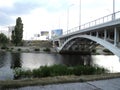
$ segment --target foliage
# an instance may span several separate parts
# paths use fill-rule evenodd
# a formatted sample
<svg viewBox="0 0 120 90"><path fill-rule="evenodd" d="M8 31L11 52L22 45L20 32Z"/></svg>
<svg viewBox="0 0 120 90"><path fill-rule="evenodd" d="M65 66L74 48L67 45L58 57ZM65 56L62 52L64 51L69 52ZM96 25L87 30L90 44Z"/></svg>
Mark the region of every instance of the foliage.
<svg viewBox="0 0 120 90"><path fill-rule="evenodd" d="M51 48L46 48L44 49L43 50L43 51L48 52L52 51L49 49Z"/></svg>
<svg viewBox="0 0 120 90"><path fill-rule="evenodd" d="M8 43L9 41L10 40L6 37L7 36L2 33L0 33L0 43L2 43L4 45Z"/></svg>
<svg viewBox="0 0 120 90"><path fill-rule="evenodd" d="M39 48L35 48L34 51L40 51L40 49Z"/></svg>
<svg viewBox="0 0 120 90"><path fill-rule="evenodd" d="M14 71L14 78L16 79L24 77L28 76L26 77L31 77L32 73L32 71L30 70L25 70L21 68L15 68Z"/></svg>
<svg viewBox="0 0 120 90"><path fill-rule="evenodd" d="M14 30L12 32L12 37L11 35L12 40L12 44L13 42L16 46L21 45L23 36L23 25L22 21L20 17L19 16L16 20L16 24Z"/></svg>
<svg viewBox="0 0 120 90"><path fill-rule="evenodd" d="M4 46L2 46L1 49L8 49L8 47Z"/></svg>
<svg viewBox="0 0 120 90"><path fill-rule="evenodd" d="M96 53L96 49L92 49L92 52L95 53Z"/></svg>
<svg viewBox="0 0 120 90"><path fill-rule="evenodd" d="M21 48L18 48L18 51L21 51Z"/></svg>
<svg viewBox="0 0 120 90"><path fill-rule="evenodd" d="M109 53L111 52L107 49L105 49L102 51Z"/></svg>
<svg viewBox="0 0 120 90"><path fill-rule="evenodd" d="M106 72L107 71L103 68L88 66L82 66L78 65L80 66L68 67L64 65L54 65L52 66L41 66L40 68L32 70L33 71L27 70L28 71L19 68L15 69L14 72L15 76L19 78L32 77L40 77L38 78L42 77L55 76L72 75L90 75L97 74L101 74Z"/></svg>

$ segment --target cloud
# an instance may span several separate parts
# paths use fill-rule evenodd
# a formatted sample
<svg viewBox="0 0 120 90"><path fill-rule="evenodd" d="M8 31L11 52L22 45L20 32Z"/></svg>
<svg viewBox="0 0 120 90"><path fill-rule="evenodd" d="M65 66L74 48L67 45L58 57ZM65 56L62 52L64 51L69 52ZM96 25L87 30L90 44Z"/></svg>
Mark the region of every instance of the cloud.
<svg viewBox="0 0 120 90"><path fill-rule="evenodd" d="M12 6L8 8L6 5L6 7L2 7L1 6L0 11L10 15L13 15L24 14L28 13L32 10L38 7L39 5L36 3L28 1L30 2L28 2L24 0L23 2L19 2L18 0L18 2L14 2Z"/></svg>
<svg viewBox="0 0 120 90"><path fill-rule="evenodd" d="M39 4L36 2L31 1L33 0L0 0L0 25L10 25L12 23L12 24L16 22L12 22L15 21L15 20L17 17L13 18L11 17L24 15L27 14L28 14L32 11L30 10L33 10L38 7L39 7Z"/></svg>
<svg viewBox="0 0 120 90"><path fill-rule="evenodd" d="M0 0L0 13L4 13L1 15L0 16L0 24L5 25L3 24L7 24L14 23L9 21L16 21L14 20L18 17L14 18L11 18L15 16L20 16L24 15L31 14L31 12L38 8L43 8L50 13L54 12L58 12L62 10L64 10L64 8L65 8L67 4L66 0Z"/></svg>

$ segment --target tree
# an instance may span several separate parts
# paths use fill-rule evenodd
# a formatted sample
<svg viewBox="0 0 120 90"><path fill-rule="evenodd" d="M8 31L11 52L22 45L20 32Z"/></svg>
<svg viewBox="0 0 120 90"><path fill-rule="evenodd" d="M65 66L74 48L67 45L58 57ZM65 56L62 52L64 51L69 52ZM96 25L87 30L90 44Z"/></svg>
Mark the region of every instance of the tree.
<svg viewBox="0 0 120 90"><path fill-rule="evenodd" d="M9 40L6 36L5 34L1 33L0 34L0 43L4 45L9 42Z"/></svg>
<svg viewBox="0 0 120 90"><path fill-rule="evenodd" d="M11 35L12 40L12 44L13 43L17 46L21 44L22 43L23 33L23 25L22 21L20 17L19 16L16 20L16 24L14 30L12 32L12 37Z"/></svg>

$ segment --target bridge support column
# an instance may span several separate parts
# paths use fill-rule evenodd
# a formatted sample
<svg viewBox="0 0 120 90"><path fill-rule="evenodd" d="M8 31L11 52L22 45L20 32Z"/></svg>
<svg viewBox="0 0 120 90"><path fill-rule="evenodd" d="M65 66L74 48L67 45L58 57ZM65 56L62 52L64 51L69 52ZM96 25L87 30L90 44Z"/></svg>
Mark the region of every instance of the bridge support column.
<svg viewBox="0 0 120 90"><path fill-rule="evenodd" d="M117 45L119 41L119 33L116 27L114 29L114 46L118 46Z"/></svg>
<svg viewBox="0 0 120 90"><path fill-rule="evenodd" d="M92 36L92 32L90 32L90 36Z"/></svg>
<svg viewBox="0 0 120 90"><path fill-rule="evenodd" d="M96 37L99 37L99 32L96 32Z"/></svg>
<svg viewBox="0 0 120 90"><path fill-rule="evenodd" d="M107 38L107 30L105 28L104 33L104 40L108 39Z"/></svg>

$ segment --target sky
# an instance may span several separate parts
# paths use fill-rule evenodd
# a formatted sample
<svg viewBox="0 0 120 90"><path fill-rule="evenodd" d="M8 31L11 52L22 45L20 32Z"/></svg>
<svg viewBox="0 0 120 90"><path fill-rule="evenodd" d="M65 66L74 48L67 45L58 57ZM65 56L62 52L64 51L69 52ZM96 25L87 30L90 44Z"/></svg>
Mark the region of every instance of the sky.
<svg viewBox="0 0 120 90"><path fill-rule="evenodd" d="M31 39L36 33L40 33L40 31L50 31L55 29L59 29L60 28L64 30L62 31L66 31L68 29L70 29L79 25L79 20L82 22L80 23L83 24L93 20L104 16L112 13L113 11L113 0L81 0L81 20L79 18L80 16L80 0L0 0L0 26L3 27L14 26L16 23L16 19L20 16L24 25L24 39ZM115 0L115 11L119 11L120 9L120 0Z"/></svg>

